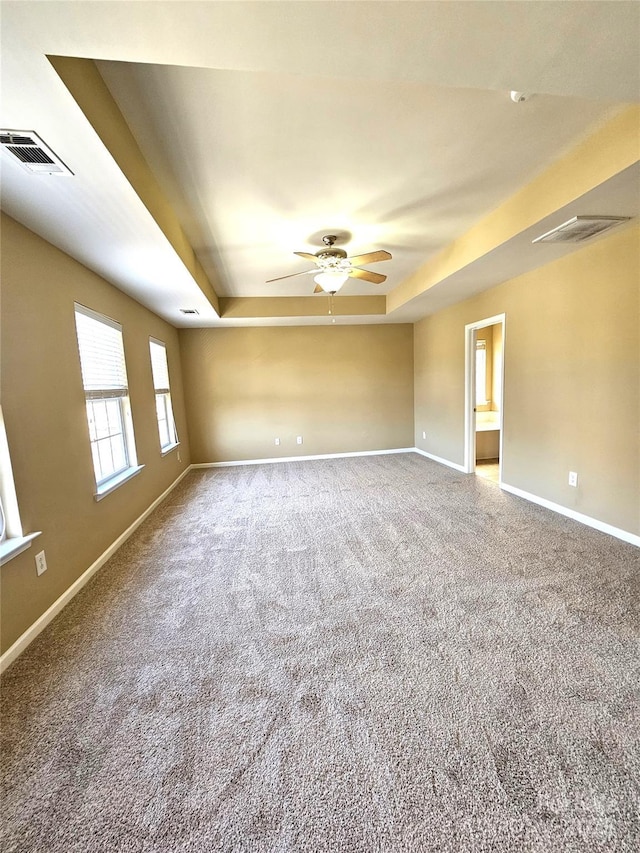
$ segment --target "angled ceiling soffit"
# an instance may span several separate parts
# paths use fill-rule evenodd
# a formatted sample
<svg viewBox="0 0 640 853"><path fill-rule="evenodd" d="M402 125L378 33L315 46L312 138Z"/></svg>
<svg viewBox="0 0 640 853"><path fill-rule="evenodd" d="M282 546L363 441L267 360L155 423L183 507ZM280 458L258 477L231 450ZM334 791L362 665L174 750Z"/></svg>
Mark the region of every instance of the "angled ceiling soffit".
<svg viewBox="0 0 640 853"><path fill-rule="evenodd" d="M214 310L220 315L219 299L214 286L203 269L174 212L142 154L125 120L102 78L93 60L73 57L48 56L50 63L119 167Z"/></svg>
<svg viewBox="0 0 640 853"><path fill-rule="evenodd" d="M449 245L387 295L387 312L391 313L415 299L457 272L477 261L553 213L638 162L639 157L640 105L624 107L606 123L553 164L545 171Z"/></svg>
<svg viewBox="0 0 640 853"><path fill-rule="evenodd" d="M319 295L306 297L220 297L221 318L226 319L242 319L327 316L342 317L353 317L377 315L386 316L386 295L368 296L339 296Z"/></svg>

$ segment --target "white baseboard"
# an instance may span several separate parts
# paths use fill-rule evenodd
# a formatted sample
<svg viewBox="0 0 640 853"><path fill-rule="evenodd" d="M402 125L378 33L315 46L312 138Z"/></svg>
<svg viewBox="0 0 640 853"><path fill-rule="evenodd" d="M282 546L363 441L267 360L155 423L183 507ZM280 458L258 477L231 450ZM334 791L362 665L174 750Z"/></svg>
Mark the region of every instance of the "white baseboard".
<svg viewBox="0 0 640 853"><path fill-rule="evenodd" d="M624 530L548 500L502 482L500 485L503 490L577 521L585 525L615 537L640 548L640 536Z"/></svg>
<svg viewBox="0 0 640 853"><path fill-rule="evenodd" d="M499 487L505 491L577 521L583 524L615 537L640 548L640 536L632 533L543 498L508 484L501 482ZM415 452L441 464L447 465L463 473L468 473L463 466L445 459L430 454L418 448L413 448Z"/></svg>
<svg viewBox="0 0 640 853"><path fill-rule="evenodd" d="M347 452L330 454L307 455L284 457L276 457L248 460L241 460L221 462L203 463L195 463L190 466L194 469L225 467L278 463L329 459L338 458L407 453L412 452L416 449L412 447L394 449L354 452Z"/></svg>
<svg viewBox="0 0 640 853"><path fill-rule="evenodd" d="M464 466L446 459L433 455L414 446L413 451L430 459L431 460L452 468L462 473L467 473Z"/></svg>
<svg viewBox="0 0 640 853"><path fill-rule="evenodd" d="M190 470L190 465L182 473L97 559L12 645L0 658L0 673L4 671L28 646L86 584L90 579L107 561L169 494Z"/></svg>

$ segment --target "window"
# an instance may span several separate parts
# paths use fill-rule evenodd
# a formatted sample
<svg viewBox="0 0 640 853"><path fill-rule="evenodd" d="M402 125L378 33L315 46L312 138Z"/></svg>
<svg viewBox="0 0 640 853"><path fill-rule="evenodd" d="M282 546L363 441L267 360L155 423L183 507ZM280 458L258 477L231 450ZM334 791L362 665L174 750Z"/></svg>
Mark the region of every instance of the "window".
<svg viewBox="0 0 640 853"><path fill-rule="evenodd" d="M150 351L153 382L155 391L156 411L159 432L161 451L167 452L178 444L178 440L172 408L170 390L167 354L165 344L154 339L150 339Z"/></svg>
<svg viewBox="0 0 640 853"><path fill-rule="evenodd" d="M76 303L75 310L76 324L91 449L97 490L96 499L103 497L143 468L137 462L128 390L121 325Z"/></svg>
<svg viewBox="0 0 640 853"><path fill-rule="evenodd" d="M13 557L30 546L32 540L41 534L40 532L24 535L18 505L2 410L0 406L0 563L5 563Z"/></svg>
<svg viewBox="0 0 640 853"><path fill-rule="evenodd" d="M475 377L475 399L476 405L486 405L487 401L487 373L486 350L486 340L477 340L476 344Z"/></svg>

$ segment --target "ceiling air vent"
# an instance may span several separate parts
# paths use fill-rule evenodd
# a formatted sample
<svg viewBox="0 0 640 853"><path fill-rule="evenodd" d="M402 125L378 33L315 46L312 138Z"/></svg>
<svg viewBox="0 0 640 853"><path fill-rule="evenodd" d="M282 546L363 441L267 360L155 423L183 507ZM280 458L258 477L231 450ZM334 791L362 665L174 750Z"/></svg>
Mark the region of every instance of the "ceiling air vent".
<svg viewBox="0 0 640 853"><path fill-rule="evenodd" d="M185 314L186 315L198 315L199 311L196 309L179 309L181 313Z"/></svg>
<svg viewBox="0 0 640 853"><path fill-rule="evenodd" d="M71 171L42 140L34 131L22 131L0 130L0 143L3 149L16 159L21 166L32 174L59 175L74 175Z"/></svg>
<svg viewBox="0 0 640 853"><path fill-rule="evenodd" d="M559 226L534 239L531 243L546 242L554 242L558 243L577 242L587 239L606 230L629 220L632 217L608 216L585 216L576 216Z"/></svg>

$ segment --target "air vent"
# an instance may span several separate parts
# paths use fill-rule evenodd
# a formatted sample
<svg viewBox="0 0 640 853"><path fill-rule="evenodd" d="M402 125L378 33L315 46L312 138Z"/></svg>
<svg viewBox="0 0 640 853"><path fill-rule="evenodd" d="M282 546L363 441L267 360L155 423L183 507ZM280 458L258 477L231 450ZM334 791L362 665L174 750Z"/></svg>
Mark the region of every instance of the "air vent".
<svg viewBox="0 0 640 853"><path fill-rule="evenodd" d="M32 174L49 175L73 175L71 171L42 140L34 131L22 131L0 130L0 143L3 149L9 153L22 167Z"/></svg>
<svg viewBox="0 0 640 853"><path fill-rule="evenodd" d="M199 311L196 309L179 309L181 313L185 314L186 315L198 315Z"/></svg>
<svg viewBox="0 0 640 853"><path fill-rule="evenodd" d="M576 216L559 226L534 239L531 243L546 242L580 242L622 223L628 221L631 217L609 216L588 216Z"/></svg>

